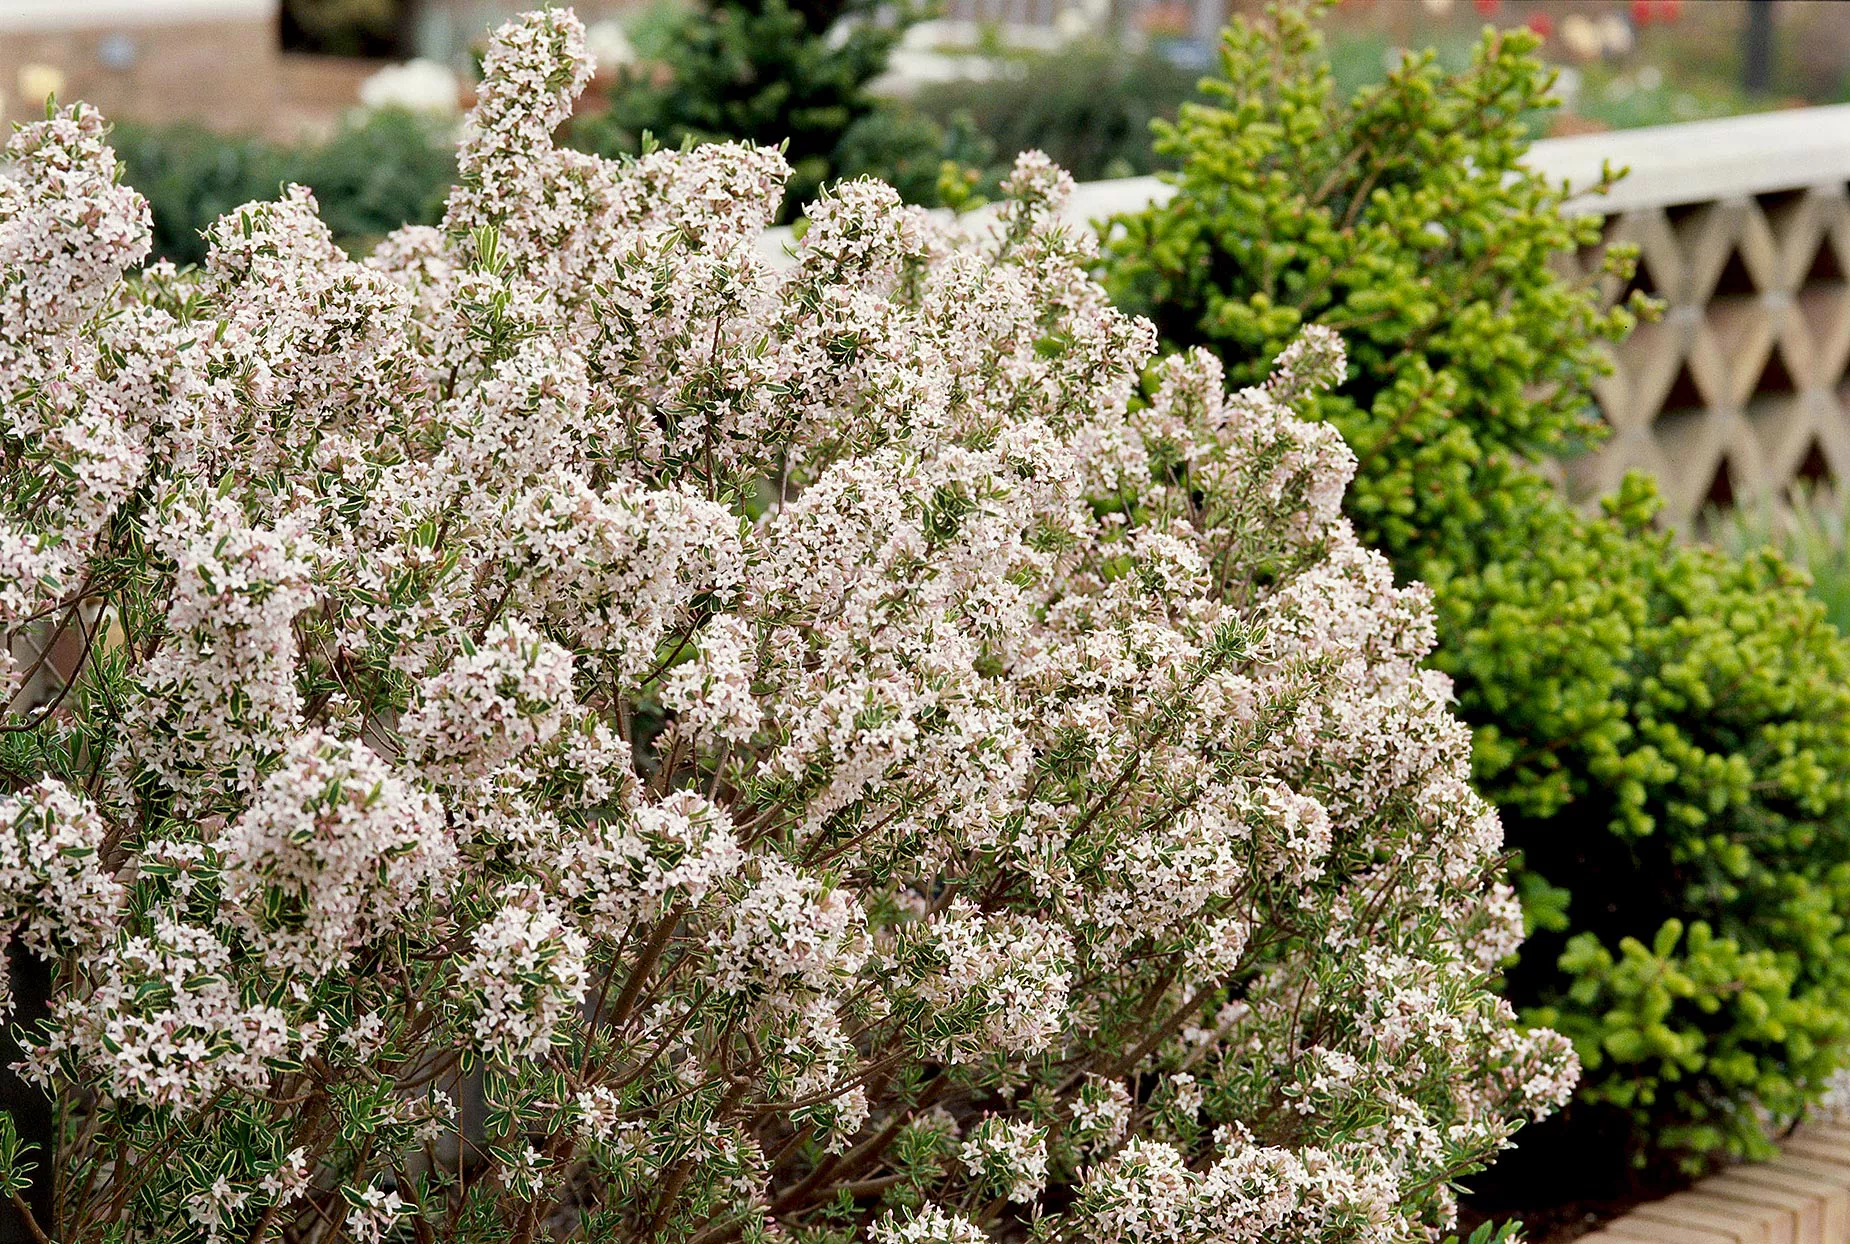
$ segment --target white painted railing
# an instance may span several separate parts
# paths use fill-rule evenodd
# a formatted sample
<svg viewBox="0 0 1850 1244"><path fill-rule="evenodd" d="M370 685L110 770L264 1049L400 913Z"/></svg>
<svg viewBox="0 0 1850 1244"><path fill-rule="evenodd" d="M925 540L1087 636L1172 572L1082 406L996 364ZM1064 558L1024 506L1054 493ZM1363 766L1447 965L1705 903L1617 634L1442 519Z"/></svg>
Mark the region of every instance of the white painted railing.
<svg viewBox="0 0 1850 1244"><path fill-rule="evenodd" d="M233 20L240 21L273 18L280 12L281 0L0 0L0 32L59 31L112 27L161 25Z"/></svg>

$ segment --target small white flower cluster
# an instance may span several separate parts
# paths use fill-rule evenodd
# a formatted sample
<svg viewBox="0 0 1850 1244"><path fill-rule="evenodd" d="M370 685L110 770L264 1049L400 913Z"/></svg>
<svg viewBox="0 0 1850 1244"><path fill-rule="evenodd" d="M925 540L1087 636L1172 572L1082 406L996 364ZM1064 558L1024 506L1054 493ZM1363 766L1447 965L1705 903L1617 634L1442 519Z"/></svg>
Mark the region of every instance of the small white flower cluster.
<svg viewBox="0 0 1850 1244"><path fill-rule="evenodd" d="M992 1195L999 1194L1014 1202L1029 1203L1040 1195L1047 1178L1047 1157L1044 1130L1025 1120L990 1117L978 1123L958 1152L973 1182Z"/></svg>
<svg viewBox="0 0 1850 1244"><path fill-rule="evenodd" d="M260 1092L270 1079L269 1063L303 1048L281 1008L244 1000L231 948L211 931L162 913L145 935L124 934L90 957L90 985L84 996L66 996L55 1003L49 1038L30 1061L36 1077L45 1082L61 1072L102 1093L153 1106L189 1110L227 1090Z"/></svg>
<svg viewBox="0 0 1850 1244"><path fill-rule="evenodd" d="M448 778L478 777L500 768L512 759L553 741L573 710L572 653L549 641L523 622L508 620L495 623L480 646L470 645L444 670L424 681L415 707L401 720L400 731L407 757L429 772Z"/></svg>
<svg viewBox="0 0 1850 1244"><path fill-rule="evenodd" d="M42 958L52 958L60 943L97 952L113 933L122 896L120 884L98 864L108 838L108 829L87 797L48 776L15 795L0 797L0 923L18 928L20 940ZM0 970L0 1016L10 1010L11 1000L4 974Z"/></svg>
<svg viewBox="0 0 1850 1244"><path fill-rule="evenodd" d="M1333 431L1294 420L1289 400L1342 374L1340 342L1309 332L1265 386L1229 395L1210 355L1169 359L1139 401L1155 331L1113 309L1089 274L1096 243L1059 223L1070 180L1041 156L1020 159L1000 213L982 225L939 225L873 182L832 189L782 272L757 251L789 170L779 152L717 143L615 163L556 148L551 138L589 74L578 20L552 10L516 19L495 36L443 226L400 230L363 261L339 250L301 188L222 218L201 271L146 268L146 205L120 185L96 115L71 108L14 136L0 183L0 638L61 626L83 651L69 695L28 715L10 705L0 798L0 922L52 978L26 1062L67 1120L51 1238L777 1239L859 1232L880 1244L961 1244L1020 1238L1374 1244L1440 1238L1453 1219L1449 1185L1567 1097L1577 1066L1555 1033L1522 1030L1492 985L1522 926L1498 871L1500 825L1468 786L1470 739L1424 661L1434 634L1424 589L1400 586L1340 517L1353 457Z"/></svg>
<svg viewBox="0 0 1850 1244"><path fill-rule="evenodd" d="M471 942L472 954L460 964L458 980L476 1017L472 1034L480 1050L505 1060L541 1057L551 1048L567 1015L581 1002L586 988L586 938L547 906L536 889L518 891L500 911L477 927Z"/></svg>
<svg viewBox="0 0 1850 1244"><path fill-rule="evenodd" d="M367 77L360 85L358 92L360 103L367 109L398 109L452 119L458 110L461 85L455 72L446 65L429 59L419 58L404 63L385 66Z"/></svg>
<svg viewBox="0 0 1850 1244"><path fill-rule="evenodd" d="M455 852L436 797L412 786L364 744L311 730L291 746L281 765L265 781L244 813L219 836L226 915L248 936L253 947L280 967L322 978L344 967L351 952L395 926L429 888L453 867Z"/></svg>
<svg viewBox="0 0 1850 1244"><path fill-rule="evenodd" d="M990 1237L966 1218L951 1214L932 1204L926 1204L908 1215L887 1217L875 1225L869 1235L874 1244L988 1244Z"/></svg>
<svg viewBox="0 0 1850 1244"><path fill-rule="evenodd" d="M300 725L302 704L294 673L298 656L296 617L315 600L311 585L314 548L299 517L284 518L273 526L253 526L243 507L228 498L177 500L162 513L159 546L174 562L173 587L166 599L165 640L145 663L138 681L141 693L124 723L133 739L132 764L153 771L180 796L203 799L219 790L251 791Z"/></svg>
<svg viewBox="0 0 1850 1244"><path fill-rule="evenodd" d="M711 936L711 972L718 987L738 991L769 989L827 991L857 974L865 957L862 949L865 916L853 896L772 857L761 863L761 876L747 886L729 909L726 923Z"/></svg>
<svg viewBox="0 0 1850 1244"><path fill-rule="evenodd" d="M941 1056L964 1062L994 1053L1031 1054L1045 1049L1063 1028L1068 1009L1073 951L1073 938L1059 925L1026 917L1006 921L985 918L967 899L959 898L925 925L931 968L920 981L919 996L938 1013L968 1011L946 1030L956 1034Z"/></svg>
<svg viewBox="0 0 1850 1244"><path fill-rule="evenodd" d="M555 846L559 893L582 912L588 930L606 937L618 936L639 920L657 920L669 909L696 909L742 866L745 859L725 810L690 791L675 791L656 804L631 806L626 817L595 822L583 836L569 837Z"/></svg>

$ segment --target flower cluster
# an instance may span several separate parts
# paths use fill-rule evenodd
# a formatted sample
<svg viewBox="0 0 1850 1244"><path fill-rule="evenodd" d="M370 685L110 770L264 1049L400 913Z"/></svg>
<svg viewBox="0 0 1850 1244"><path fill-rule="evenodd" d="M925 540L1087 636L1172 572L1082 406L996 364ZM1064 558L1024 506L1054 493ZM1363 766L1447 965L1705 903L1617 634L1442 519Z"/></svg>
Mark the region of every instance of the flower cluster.
<svg viewBox="0 0 1850 1244"><path fill-rule="evenodd" d="M90 800L56 779L47 777L15 794L0 796L0 892L5 896L0 921L16 928L23 943L42 957L50 958L59 943L96 951L114 930L122 888L101 863L108 830ZM0 975L0 1014L11 1005L4 978Z"/></svg>
<svg viewBox="0 0 1850 1244"><path fill-rule="evenodd" d="M786 267L758 250L788 171L777 151L716 144L614 163L554 149L549 137L587 76L577 19L557 10L516 19L495 38L443 228L404 229L360 261L334 247L303 190L226 216L202 271L135 271L147 226L87 111L23 129L0 187L0 307L27 307L0 335L0 631L66 625L86 642L57 703L9 707L0 759L0 922L51 970L27 1064L70 1124L54 1164L57 1239L426 1238L838 1239L846 1221L886 1244L1016 1239L1402 1241L1445 1231L1452 1184L1565 1098L1577 1068L1554 1033L1522 1031L1489 986L1522 929L1498 870L1499 822L1467 785L1469 741L1424 659L1433 630L1425 591L1399 585L1338 514L1353 458L1286 404L1341 375L1341 343L1313 334L1264 387L1228 394L1212 357L1172 360L1153 402L1133 404L1155 334L1111 307L1088 273L1093 243L1059 224L1066 176L1024 156L993 220L941 225L866 182L825 195Z"/></svg>
<svg viewBox="0 0 1850 1244"><path fill-rule="evenodd" d="M514 895L505 907L478 926L472 939L472 954L459 966L458 981L470 1008L477 1013L471 1034L478 1048L504 1060L540 1057L550 1048L565 1017L581 1000L586 987L586 938L547 906L538 891L529 888Z"/></svg>
<svg viewBox="0 0 1850 1244"><path fill-rule="evenodd" d="M241 815L218 836L226 917L241 927L255 949L280 967L322 977L345 966L347 954L394 926L453 862L454 852L437 798L412 786L360 741L333 738L313 729L293 746Z"/></svg>
<svg viewBox="0 0 1850 1244"><path fill-rule="evenodd" d="M1028 1121L991 1117L978 1124L960 1150L960 1157L974 1184L982 1191L1005 1196L1010 1202L1030 1203L1039 1195L1046 1181L1047 1161L1044 1131Z"/></svg>

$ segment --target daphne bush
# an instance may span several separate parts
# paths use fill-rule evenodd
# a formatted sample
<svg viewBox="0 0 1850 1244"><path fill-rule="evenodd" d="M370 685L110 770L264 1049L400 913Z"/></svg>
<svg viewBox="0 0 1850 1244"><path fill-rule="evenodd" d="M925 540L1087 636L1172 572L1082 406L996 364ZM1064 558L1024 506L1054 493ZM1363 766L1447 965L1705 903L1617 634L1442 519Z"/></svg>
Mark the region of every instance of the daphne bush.
<svg viewBox="0 0 1850 1244"><path fill-rule="evenodd" d="M1021 159L1000 216L975 236L948 235L875 182L821 199L787 273L757 250L788 170L776 150L718 144L612 163L550 145L587 72L577 20L555 10L504 26L492 45L442 226L402 229L362 263L340 252L302 189L225 215L200 273L132 268L149 247L146 204L120 184L98 115L78 106L16 134L0 191L0 371L6 468L0 604L7 632L76 627L85 656L68 691L5 720L0 889L19 952L51 973L42 1019L23 1030L29 1076L56 1108L54 1136L0 1135L6 1188L41 1200L56 1240L403 1239L1392 1241L1435 1238L1452 1217L1450 1185L1567 1097L1577 1068L1564 1038L1521 1029L1489 980L1521 934L1495 812L1468 788L1468 737L1426 655L1433 614L1338 513L1353 455L1284 405L1342 373L1336 340L1311 332L1261 385L1228 396L1211 356L1175 360L1154 403L1128 410L1154 340L1086 275L1095 250L1056 222L1071 182L1041 158Z"/></svg>
<svg viewBox="0 0 1850 1244"><path fill-rule="evenodd" d="M1546 105L1550 79L1527 34L1487 35L1472 65L1454 74L1419 56L1348 100L1337 100L1309 12L1286 4L1268 22L1230 30L1212 104L1188 105L1158 144L1182 161L1174 199L1117 223L1107 282L1124 307L1150 315L1169 349L1214 346L1241 380L1253 380L1312 323L1343 332L1353 351L1346 383L1309 397L1298 409L1340 431L1360 462L1345 508L1364 540L1384 550L1399 575L1433 585L1438 641L1432 664L1454 676L1462 715L1474 726L1474 779L1501 809L1521 865L1517 875L1534 935L1509 979L1510 993L1531 1018L1572 1035L1587 1071L1572 1152L1603 1152L1599 1137L1628 1134L1635 1155L1666 1154L1696 1165L1717 1153L1760 1154L1846 1062L1850 1003L1850 653L1792 569L1765 553L1735 560L1655 533L1650 483L1635 477L1592 518L1567 507L1533 462L1576 451L1598 433L1590 384L1603 370L1602 342L1624 335L1638 306L1606 305L1630 275L1630 258L1614 248L1587 283L1559 276L1554 261L1600 243L1599 219L1563 214L1561 191L1522 166L1527 117Z"/></svg>

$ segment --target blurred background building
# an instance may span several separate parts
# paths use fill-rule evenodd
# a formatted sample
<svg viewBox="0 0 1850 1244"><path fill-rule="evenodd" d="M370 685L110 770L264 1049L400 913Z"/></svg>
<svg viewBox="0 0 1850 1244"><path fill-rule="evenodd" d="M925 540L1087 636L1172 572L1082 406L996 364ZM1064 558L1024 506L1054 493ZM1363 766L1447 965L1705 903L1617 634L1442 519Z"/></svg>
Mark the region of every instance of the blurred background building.
<svg viewBox="0 0 1850 1244"><path fill-rule="evenodd" d="M157 122L196 119L227 128L271 128L291 105L282 67L280 35L281 0L0 0L0 117L15 122L42 110L46 94L88 100L111 115Z"/></svg>
<svg viewBox="0 0 1850 1244"><path fill-rule="evenodd" d="M115 117L150 123L190 120L217 130L291 139L332 127L343 109L360 103L360 85L384 63L427 59L467 78L484 33L524 0L0 0L0 118L16 121L39 110L47 93L90 100ZM1382 73L1403 48L1433 46L1443 57L1464 55L1481 24L1528 25L1545 37L1547 53L1561 64L1563 106L1550 129L1572 133L1844 100L1850 52L1850 7L1831 0L1344 0L1331 16L1332 58L1344 86ZM923 84L994 79L1020 71L1012 56L1051 53L1076 41L1103 40L1131 53L1150 49L1189 74L1211 66L1215 33L1233 10L1258 7L1260 0L942 0L931 17L911 30L882 86L903 95ZM693 6L695 0L579 0L574 6L588 23L621 29L663 24L663 11Z"/></svg>

